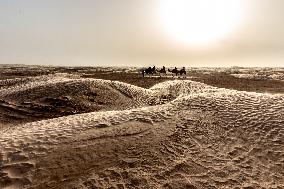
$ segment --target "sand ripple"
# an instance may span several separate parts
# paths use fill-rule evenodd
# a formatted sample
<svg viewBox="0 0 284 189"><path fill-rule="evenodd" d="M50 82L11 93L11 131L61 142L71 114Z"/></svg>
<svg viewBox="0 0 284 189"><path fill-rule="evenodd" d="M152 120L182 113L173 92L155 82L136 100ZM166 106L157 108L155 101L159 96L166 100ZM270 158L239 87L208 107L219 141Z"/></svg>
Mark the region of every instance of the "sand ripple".
<svg viewBox="0 0 284 189"><path fill-rule="evenodd" d="M39 104L54 107L46 98L57 99L69 98L62 102L62 108L77 106L65 105L72 102L83 108L90 108L91 112L87 113L78 112L71 115L48 119L26 123L0 130L0 188L7 188L188 188L284 188L284 95L280 94L275 95L245 92L212 87L201 83L189 81L171 81L158 84L149 89L145 89L119 82L90 79L82 79L68 75L52 75L17 81L10 80L10 84L0 90L1 108L10 108L9 113L15 115L17 111L30 112L24 118L34 117L39 111L22 103ZM1 116L8 120L7 112ZM23 116L22 112L18 112L17 116ZM99 101L106 103L100 105ZM93 100L88 100L92 96Z"/></svg>

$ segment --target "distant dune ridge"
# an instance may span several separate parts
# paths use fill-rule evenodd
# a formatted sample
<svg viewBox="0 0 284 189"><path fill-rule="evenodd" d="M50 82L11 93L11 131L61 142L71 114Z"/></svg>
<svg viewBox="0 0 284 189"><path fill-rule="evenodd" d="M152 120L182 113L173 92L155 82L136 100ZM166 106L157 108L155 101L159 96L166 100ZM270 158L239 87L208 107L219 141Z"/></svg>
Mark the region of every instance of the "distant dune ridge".
<svg viewBox="0 0 284 189"><path fill-rule="evenodd" d="M225 89L210 86L202 83L186 80L176 80L163 82L146 89L122 82L98 79L82 78L77 75L67 74L52 74L48 75L19 79L0 80L0 115L2 127L0 131L0 188L128 188L265 188L284 188L284 94L266 94Z"/></svg>

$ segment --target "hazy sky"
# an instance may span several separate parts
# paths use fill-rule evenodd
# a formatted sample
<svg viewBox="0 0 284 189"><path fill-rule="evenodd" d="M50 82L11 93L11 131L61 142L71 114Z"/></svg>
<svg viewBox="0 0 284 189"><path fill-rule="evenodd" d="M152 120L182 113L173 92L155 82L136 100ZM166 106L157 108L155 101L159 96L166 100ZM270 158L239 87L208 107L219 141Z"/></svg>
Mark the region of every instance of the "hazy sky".
<svg viewBox="0 0 284 189"><path fill-rule="evenodd" d="M164 0L33 0L0 0L0 64L32 64L55 65L66 65L75 66L88 65L95 66L99 65L110 66L148 66L152 65L161 66L259 66L284 66L284 0L242 0L244 12L240 22L233 32L219 40L215 44L205 48L196 48L189 44L183 44L165 36L159 16L159 12Z"/></svg>

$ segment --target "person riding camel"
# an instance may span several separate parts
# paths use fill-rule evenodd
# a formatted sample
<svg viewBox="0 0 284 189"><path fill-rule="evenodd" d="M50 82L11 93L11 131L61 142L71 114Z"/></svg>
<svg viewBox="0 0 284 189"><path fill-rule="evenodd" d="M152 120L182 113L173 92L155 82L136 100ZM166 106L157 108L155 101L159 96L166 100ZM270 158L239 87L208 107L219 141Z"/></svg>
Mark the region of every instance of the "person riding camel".
<svg viewBox="0 0 284 189"><path fill-rule="evenodd" d="M177 67L175 67L172 71L173 74L174 72L177 76L178 72Z"/></svg>
<svg viewBox="0 0 284 189"><path fill-rule="evenodd" d="M185 74L186 76L186 71L184 66L180 71L180 75Z"/></svg>

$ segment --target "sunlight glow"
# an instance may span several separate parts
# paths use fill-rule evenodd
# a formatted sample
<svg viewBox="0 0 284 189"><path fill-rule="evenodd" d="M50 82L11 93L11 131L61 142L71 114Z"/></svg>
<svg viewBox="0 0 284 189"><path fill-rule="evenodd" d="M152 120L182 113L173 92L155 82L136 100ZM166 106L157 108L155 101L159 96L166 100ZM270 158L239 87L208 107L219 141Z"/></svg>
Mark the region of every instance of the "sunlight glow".
<svg viewBox="0 0 284 189"><path fill-rule="evenodd" d="M166 34L166 37L184 44L196 47L199 46L209 46L215 44L219 40L224 38L230 34L228 33L234 32L241 21L244 13L244 0L159 0L159 21L161 25L161 29L164 34Z"/></svg>

